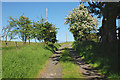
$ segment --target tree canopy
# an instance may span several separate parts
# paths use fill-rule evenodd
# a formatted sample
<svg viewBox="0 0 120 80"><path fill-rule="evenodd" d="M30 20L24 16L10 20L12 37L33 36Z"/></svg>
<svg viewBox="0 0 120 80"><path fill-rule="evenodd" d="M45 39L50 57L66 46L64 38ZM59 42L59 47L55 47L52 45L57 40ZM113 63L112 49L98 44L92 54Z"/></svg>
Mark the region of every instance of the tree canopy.
<svg viewBox="0 0 120 80"><path fill-rule="evenodd" d="M83 5L79 5L78 8L75 9L75 8L71 11L69 11L69 15L65 18L66 22L65 20L65 24L69 24L70 28L69 26L69 29L73 34L75 40L79 40L84 36L85 36L92 31L95 31L98 24L98 22L97 18L95 18L91 15L90 14L87 9L88 8L84 8L86 7L82 4Z"/></svg>
<svg viewBox="0 0 120 80"><path fill-rule="evenodd" d="M9 34L10 35L12 40L14 37L20 38L24 43L25 45L26 43L26 42L28 39L30 44L30 39L36 38L35 39L35 40L38 39L39 41L44 40L45 43L51 42L54 43L57 41L56 37L57 31L57 27L56 29L54 24L53 26L53 24L48 22L48 20L46 23L44 17L43 19L42 17L40 21L35 21L37 22L33 21L33 23L29 18L24 16L25 15L21 15L19 18L19 19L10 17L9 21L9 25L5 28L4 27L4 33L7 33L6 34L6 36L6 38ZM7 32L6 32L5 31L7 30ZM5 35L5 34L4 34L3 36ZM16 35L13 35L14 34Z"/></svg>
<svg viewBox="0 0 120 80"><path fill-rule="evenodd" d="M100 27L100 33L102 34L100 34L102 38L102 41L104 44L109 43L107 44L111 43L115 44L113 43L116 42L117 38L116 33L116 19L119 18L120 14L120 1L118 2L110 2L98 1L100 0L97 1L93 0L92 2L88 2L87 1L88 5L86 5L86 7L89 11L90 13L94 13L94 14L99 16L99 18L103 17L101 29ZM80 2L80 4L82 3L84 2Z"/></svg>

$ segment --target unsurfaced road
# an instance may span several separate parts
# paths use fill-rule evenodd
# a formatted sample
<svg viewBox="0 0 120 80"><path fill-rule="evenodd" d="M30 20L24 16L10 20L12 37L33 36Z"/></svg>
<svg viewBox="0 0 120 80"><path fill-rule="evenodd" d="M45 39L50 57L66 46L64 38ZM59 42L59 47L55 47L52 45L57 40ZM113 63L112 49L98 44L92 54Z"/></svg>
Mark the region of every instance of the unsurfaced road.
<svg viewBox="0 0 120 80"><path fill-rule="evenodd" d="M103 80L104 77L99 73L97 73L99 72L93 69L95 68L93 68L87 63L78 55L76 55L72 47L72 43L68 44L70 45L63 44L58 50L59 51L57 51L52 55L42 71L41 70L40 77L41 78L62 78L62 67L60 63L59 64L62 49L66 47L68 47L72 58L74 59L75 63L79 65L81 73L82 73L83 77L85 77L85 79L96 79Z"/></svg>

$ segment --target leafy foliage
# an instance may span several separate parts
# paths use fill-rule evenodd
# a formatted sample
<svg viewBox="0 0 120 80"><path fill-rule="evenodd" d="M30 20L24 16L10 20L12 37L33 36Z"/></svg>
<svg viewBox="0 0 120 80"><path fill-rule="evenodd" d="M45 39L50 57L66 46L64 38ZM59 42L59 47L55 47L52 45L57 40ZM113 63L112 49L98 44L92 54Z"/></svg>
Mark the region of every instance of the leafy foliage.
<svg viewBox="0 0 120 80"><path fill-rule="evenodd" d="M37 21L39 22L34 22L33 26L35 27L34 30L35 28L35 32L33 32L33 35L35 38L36 36L39 41L41 40L44 40L45 43L51 42L54 43L57 41L56 38L57 31L55 30L58 29L54 27L56 26L48 22L44 22L43 19L41 22Z"/></svg>
<svg viewBox="0 0 120 80"><path fill-rule="evenodd" d="M89 5L86 6L90 13L94 13L94 14L99 16L99 18L100 18L106 14L107 12L108 14L108 8L111 12L111 9L115 11L113 11L109 14L111 14L115 15L113 14L118 15L120 13L120 9L119 11L120 6L120 2L103 2L99 1L101 2L93 0L94 1L96 2L88 2Z"/></svg>
<svg viewBox="0 0 120 80"><path fill-rule="evenodd" d="M31 26L31 22L28 17L26 17L22 15L21 15L19 19L17 20L18 19L13 19L11 16L10 19L9 23L12 28L13 26L13 31L12 29L11 33L18 34L18 37L22 39L22 41L26 43L26 41L30 35Z"/></svg>
<svg viewBox="0 0 120 80"><path fill-rule="evenodd" d="M15 37L12 37L16 35L17 34L13 33L13 27L16 26L15 21L16 23L16 19L13 19L10 15L8 22L10 23L8 25L2 28L2 36L3 40L8 41L8 36L9 38L9 42L11 39L15 39Z"/></svg>
<svg viewBox="0 0 120 80"><path fill-rule="evenodd" d="M89 31L93 31L96 30L96 26L98 25L98 20L91 15L89 13L87 9L87 7L86 9L83 5L79 5L78 8L74 9L73 10L69 12L69 14L65 19L65 21L66 19L65 24L69 24L70 28L69 28L71 32L72 32L75 39L75 40L79 40L83 37L81 36L85 36L89 33L91 32Z"/></svg>
<svg viewBox="0 0 120 80"><path fill-rule="evenodd" d="M11 27L7 25L6 27L3 27L2 32L2 36L3 40L7 41L8 39L9 36L11 41L12 37L11 35L13 34L10 34L11 31Z"/></svg>
<svg viewBox="0 0 120 80"><path fill-rule="evenodd" d="M30 44L30 39L34 39L33 38L40 40L38 41L44 40L45 43L51 42L54 43L57 41L56 38L57 31L55 31L59 28L55 28L55 24L54 26L53 24L48 22L49 21L45 22L45 19L41 17L41 20L36 22L34 21L32 22L29 18L24 16L25 15L22 15L18 18L20 19L15 19L17 18L13 19L11 16L9 20L9 25L5 28L3 28L4 32L3 38L4 37L6 36L6 40L8 35L12 36L11 37L12 40L14 37L20 38L26 45L26 42L28 39ZM7 33L6 31L7 29Z"/></svg>
<svg viewBox="0 0 120 80"><path fill-rule="evenodd" d="M119 52L118 45L114 44L114 46L109 44L110 45L103 45L99 43L92 41L93 42L89 41L84 41L80 42L76 41L73 43L73 47L76 53L79 55L87 62L93 67L98 70L106 76L106 77L111 76L113 76L109 73L117 74L115 73L119 73L119 66L118 61L120 61L118 58L119 58L119 56L115 54ZM116 76L115 80L117 78Z"/></svg>
<svg viewBox="0 0 120 80"><path fill-rule="evenodd" d="M118 2L107 2L101 1L103 2L94 0L91 2L86 2L89 4L84 7L88 7L86 8L88 9L90 13L92 13L96 15L98 15L99 18L103 17L102 21L102 25L100 29L99 28L100 35L102 39L103 44L107 44L105 43L110 44L108 43L113 44L117 41L116 30L116 19L120 17L120 8L119 10L120 6L120 1ZM80 4L82 3L81 1Z"/></svg>

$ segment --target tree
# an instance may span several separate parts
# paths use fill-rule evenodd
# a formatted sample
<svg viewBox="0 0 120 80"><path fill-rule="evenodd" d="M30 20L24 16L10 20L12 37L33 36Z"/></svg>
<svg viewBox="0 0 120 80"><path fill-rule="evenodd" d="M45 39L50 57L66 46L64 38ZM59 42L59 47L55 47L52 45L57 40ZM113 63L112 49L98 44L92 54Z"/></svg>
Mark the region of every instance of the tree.
<svg viewBox="0 0 120 80"><path fill-rule="evenodd" d="M35 41L36 44L37 31L36 24L34 21L33 19L33 23L32 27L33 25L31 33L32 34L31 38L33 39L34 37Z"/></svg>
<svg viewBox="0 0 120 80"><path fill-rule="evenodd" d="M60 28L55 28L55 26L54 24L51 28L50 32L50 36L49 41L50 42L54 43L57 42L56 37L57 31L56 30Z"/></svg>
<svg viewBox="0 0 120 80"><path fill-rule="evenodd" d="M98 24L98 20L91 15L89 13L87 9L87 7L86 9L83 5L79 5L78 8L74 9L73 10L69 12L69 14L65 19L65 21L66 19L65 24L69 24L70 28L69 26L69 30L73 33L74 39L79 41L79 39L80 41L83 36L87 36L87 34L88 34L92 31L96 30L97 24Z"/></svg>
<svg viewBox="0 0 120 80"><path fill-rule="evenodd" d="M39 42L44 39L44 35L43 37L44 33L43 34L44 27L45 19L41 17L40 21L34 22L33 20L33 25L34 29L33 36L36 40L36 37L39 41Z"/></svg>
<svg viewBox="0 0 120 80"><path fill-rule="evenodd" d="M19 38L21 38L25 45L28 38L30 40L30 32L31 26L31 22L28 17L26 17L22 15L21 15L19 19L18 20L16 19L11 18L12 21L10 21L16 25L11 26L14 27L13 31L11 32L18 34ZM29 42L30 42L31 41L29 41Z"/></svg>
<svg viewBox="0 0 120 80"><path fill-rule="evenodd" d="M56 38L57 30L56 32L57 28L54 27L56 26L48 22L45 22L45 19L41 17L40 21L35 22L33 21L34 32L32 33L34 38L36 37L39 41L44 40L45 43L51 42L54 43L57 41Z"/></svg>
<svg viewBox="0 0 120 80"><path fill-rule="evenodd" d="M44 40L45 43L50 42L55 43L57 41L56 38L57 30L56 32L57 27L56 29L54 25L49 23L50 22L45 22L44 27L43 29L42 27L42 34L43 32L42 38L43 36Z"/></svg>
<svg viewBox="0 0 120 80"><path fill-rule="evenodd" d="M26 41L29 40L29 45L30 43L30 39L31 39L35 38L35 42L36 42L36 37L39 41L44 40L45 43L51 42L54 43L57 41L56 38L57 31L55 30L58 29L54 27L56 26L48 22L44 22L45 18L44 20L41 16L41 20L36 22L33 21L32 23L30 19L29 21L29 18L22 15L21 15L19 19L13 19L11 16L10 19L9 23L12 28L13 28L11 32L13 34L17 34L18 37L21 38L25 45L26 43Z"/></svg>
<svg viewBox="0 0 120 80"><path fill-rule="evenodd" d="M89 8L88 9L90 13L94 13L94 14L99 16L100 18L103 17L102 21L102 25L99 32L101 36L103 44L106 45L106 44L108 45L112 45L114 51L114 46L118 46L119 45L115 42L117 42L116 27L116 20L119 15L120 17L120 1L118 2L101 2L93 0L95 2L88 2L89 5L85 7ZM120 63L118 62L119 60L118 56L119 54L117 53L113 53L113 56L115 56L116 60L112 60L115 62L113 63L116 64ZM114 66L114 68L117 70L115 71L120 71L119 66L115 65Z"/></svg>
<svg viewBox="0 0 120 80"><path fill-rule="evenodd" d="M93 2L88 2L89 6L86 6L88 9L90 13L94 13L94 14L99 16L100 18L103 17L102 24L102 26L100 30L102 31L99 33L103 33L101 35L103 43L105 44L106 43L112 43L116 42L117 38L116 33L116 20L117 16L120 16L120 2L98 2L100 1L96 2L97 1Z"/></svg>
<svg viewBox="0 0 120 80"><path fill-rule="evenodd" d="M29 45L30 43L30 39L32 39L32 33L34 30L32 25L27 26L29 27L28 30L28 35Z"/></svg>
<svg viewBox="0 0 120 80"><path fill-rule="evenodd" d="M14 21L12 17L11 16L9 22L8 20L9 24L7 26L2 28L2 37L4 41L5 39L6 47L8 47L8 43L7 42L9 37L9 41L16 38L15 37L16 33L15 35L12 31L14 25L15 27L15 22L14 24L15 20ZM14 36L14 37L13 38L13 36Z"/></svg>
<svg viewBox="0 0 120 80"><path fill-rule="evenodd" d="M9 36L10 40L12 39L10 31L11 31L11 27L7 25L6 27L3 27L2 31L2 35L3 41L5 38L6 47L8 47L8 42L7 44L8 38Z"/></svg>

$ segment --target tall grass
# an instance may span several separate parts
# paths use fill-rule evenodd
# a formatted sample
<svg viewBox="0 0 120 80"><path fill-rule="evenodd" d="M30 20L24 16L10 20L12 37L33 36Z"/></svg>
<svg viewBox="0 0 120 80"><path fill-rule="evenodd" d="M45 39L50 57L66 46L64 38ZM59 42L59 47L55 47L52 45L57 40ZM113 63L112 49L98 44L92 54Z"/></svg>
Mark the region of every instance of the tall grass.
<svg viewBox="0 0 120 80"><path fill-rule="evenodd" d="M90 65L96 69L97 69L106 76L108 77L113 75L119 73L119 69L120 70L118 66L119 66L118 61L119 61L118 56L119 58L118 53L119 53L118 50L119 50L118 48L118 44L111 45L111 44L106 45L102 45L101 43L92 42L88 41L83 41L81 42L74 42L73 47L74 49L77 53L79 55L87 61ZM111 76L110 78L112 78ZM117 76L116 78L118 78Z"/></svg>
<svg viewBox="0 0 120 80"><path fill-rule="evenodd" d="M6 47L8 48L3 47L2 60L2 78L35 78L39 73L39 72L44 66L46 62L52 54L53 53L53 49L48 46L44 44L30 44L32 45L27 45L23 47L21 47L18 49L15 48L15 46L11 47ZM56 46L58 46L57 43Z"/></svg>

